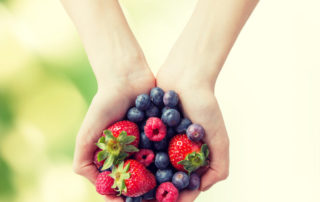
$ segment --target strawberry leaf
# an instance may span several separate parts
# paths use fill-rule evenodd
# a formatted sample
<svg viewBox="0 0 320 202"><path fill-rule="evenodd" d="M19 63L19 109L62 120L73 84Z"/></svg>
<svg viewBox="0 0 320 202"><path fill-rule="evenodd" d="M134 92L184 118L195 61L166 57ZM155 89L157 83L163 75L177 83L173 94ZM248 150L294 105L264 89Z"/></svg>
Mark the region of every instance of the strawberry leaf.
<svg viewBox="0 0 320 202"><path fill-rule="evenodd" d="M207 145L205 144L204 143L201 147L201 151L204 155L204 156L206 159L209 155L209 150Z"/></svg>
<svg viewBox="0 0 320 202"><path fill-rule="evenodd" d="M101 136L98 141L98 143L105 143L105 136Z"/></svg>
<svg viewBox="0 0 320 202"><path fill-rule="evenodd" d="M114 155L109 155L105 162L104 161L104 166L103 164L102 170L105 170L111 167L114 161L115 157Z"/></svg>
<svg viewBox="0 0 320 202"><path fill-rule="evenodd" d="M102 150L105 150L106 148L106 147L105 143L98 143L100 142L96 143L96 146Z"/></svg>
<svg viewBox="0 0 320 202"><path fill-rule="evenodd" d="M109 130L105 130L103 133L105 134L105 138L106 140L104 141L114 140L115 142L116 139L113 135L111 131Z"/></svg>
<svg viewBox="0 0 320 202"><path fill-rule="evenodd" d="M97 158L98 162L100 162L104 160L108 157L108 152L104 150L99 152L98 151Z"/></svg>
<svg viewBox="0 0 320 202"><path fill-rule="evenodd" d="M127 145L122 149L126 152L138 152L139 150L139 149L132 145Z"/></svg>

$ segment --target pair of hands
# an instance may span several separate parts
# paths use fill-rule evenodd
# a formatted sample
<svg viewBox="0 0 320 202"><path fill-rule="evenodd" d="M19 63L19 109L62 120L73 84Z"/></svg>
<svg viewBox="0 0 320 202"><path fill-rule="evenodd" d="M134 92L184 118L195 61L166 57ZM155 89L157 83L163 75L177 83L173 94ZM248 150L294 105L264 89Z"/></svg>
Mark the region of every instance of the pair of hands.
<svg viewBox="0 0 320 202"><path fill-rule="evenodd" d="M143 56L139 56L125 64L125 62L120 62L123 64L110 63L105 65L111 65L116 69L118 64L122 66L127 65L131 71L116 74L110 73L108 77L98 83L98 90L92 101L76 140L76 145L74 161L74 168L75 172L87 178L94 184L99 173L93 162L93 154L96 149L95 144L105 128L124 117L128 109L134 102L136 96L142 93L147 93L156 85L166 91L171 90L176 91L179 95L185 116L189 118L192 122L201 124L205 128L206 132L205 141L209 147L210 151L210 164L208 168L203 171L201 182L200 190L190 191L183 191L180 195L178 201L188 202L194 201L201 191L206 191L215 183L228 177L229 157L229 145L228 138L221 112L215 96L213 86L211 82L198 78L192 78L192 66L188 74L188 68L179 68L169 61L177 61L176 58L168 58L167 62L163 65L155 78L148 66ZM106 196L106 201L123 201L122 197ZM179 60L179 67L187 67L182 60Z"/></svg>

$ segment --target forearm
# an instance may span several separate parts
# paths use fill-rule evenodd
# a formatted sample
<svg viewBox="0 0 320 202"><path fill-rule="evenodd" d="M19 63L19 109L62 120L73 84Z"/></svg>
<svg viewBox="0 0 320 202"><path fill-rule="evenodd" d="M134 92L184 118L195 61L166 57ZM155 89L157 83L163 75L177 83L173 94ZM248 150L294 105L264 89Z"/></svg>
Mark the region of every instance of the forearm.
<svg viewBox="0 0 320 202"><path fill-rule="evenodd" d="M128 25L117 0L61 0L65 8L78 29L94 72L98 81L113 73L126 72L130 71L130 66L125 64L133 63L144 58L141 50L135 38ZM119 63L117 67L106 64L113 61Z"/></svg>
<svg viewBox="0 0 320 202"><path fill-rule="evenodd" d="M173 49L174 54L178 55L182 53L186 59L191 58L196 58L196 61L193 67L194 74L201 78L198 79L209 79L215 81L226 59L228 54L234 43L239 33L259 0L199 0L199 1L191 18L184 30L181 36L178 40Z"/></svg>

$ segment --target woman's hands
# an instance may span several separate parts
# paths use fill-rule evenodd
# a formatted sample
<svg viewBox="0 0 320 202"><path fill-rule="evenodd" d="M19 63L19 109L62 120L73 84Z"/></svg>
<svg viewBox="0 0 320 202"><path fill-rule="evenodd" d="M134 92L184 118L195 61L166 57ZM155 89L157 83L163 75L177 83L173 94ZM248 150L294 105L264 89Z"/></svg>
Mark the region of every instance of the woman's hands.
<svg viewBox="0 0 320 202"><path fill-rule="evenodd" d="M140 61L138 60L134 63L127 64L131 70L130 72L123 71L123 76L117 73L116 75L111 72L105 76L104 81L98 81L99 84L97 93L94 97L84 120L77 136L73 167L75 172L85 177L94 183L99 173L96 167L93 163L93 154L97 148L95 144L98 140L105 128L124 117L127 110L134 101L136 96L142 93L148 92L154 87L155 81L154 77L144 60ZM106 196L106 201L123 201L122 197ZM116 69L121 67L112 66Z"/></svg>

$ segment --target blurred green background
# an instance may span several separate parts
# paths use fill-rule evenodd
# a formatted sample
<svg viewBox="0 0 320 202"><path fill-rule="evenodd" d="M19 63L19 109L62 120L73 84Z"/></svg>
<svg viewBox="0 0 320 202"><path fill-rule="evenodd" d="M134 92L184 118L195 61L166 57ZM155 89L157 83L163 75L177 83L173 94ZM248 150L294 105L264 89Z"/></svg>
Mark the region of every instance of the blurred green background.
<svg viewBox="0 0 320 202"><path fill-rule="evenodd" d="M72 174L72 162L74 146L74 139L90 101L96 90L96 83L82 46L72 24L65 13L59 1L19 0L20 1L0 0L0 7L0 198L0 202L73 201L90 201L100 197L96 194L94 188L87 181Z"/></svg>

